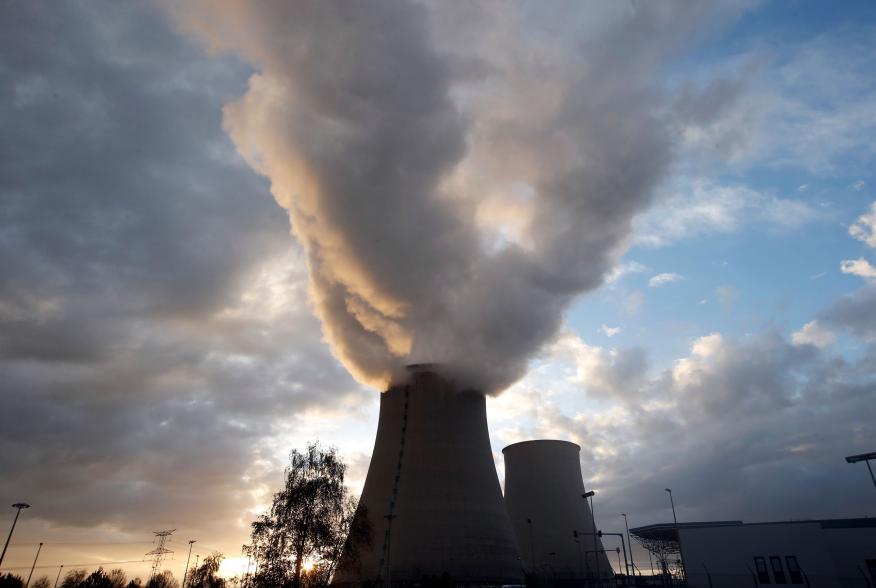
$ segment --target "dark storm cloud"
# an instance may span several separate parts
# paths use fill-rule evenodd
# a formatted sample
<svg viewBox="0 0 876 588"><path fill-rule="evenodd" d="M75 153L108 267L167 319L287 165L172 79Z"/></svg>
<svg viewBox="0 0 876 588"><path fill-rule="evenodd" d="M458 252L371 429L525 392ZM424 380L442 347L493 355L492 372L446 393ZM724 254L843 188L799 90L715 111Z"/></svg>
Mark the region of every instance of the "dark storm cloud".
<svg viewBox="0 0 876 588"><path fill-rule="evenodd" d="M842 297L836 301L819 315L819 320L832 327L846 329L855 336L870 341L876 339L876 285L868 285Z"/></svg>
<svg viewBox="0 0 876 588"><path fill-rule="evenodd" d="M162 12L143 3L89 2L5 2L0 9L0 328L0 397L0 498L9 502L25 498L36 506L33 515L55 525L108 526L139 534L163 523L227 532L227 512L241 513L253 503L244 475L258 485L260 450L275 424L307 407L330 403L359 389L326 351L306 298L301 257L290 243L287 220L270 196L266 184L245 165L222 129L222 105L244 91L249 69L234 59L210 59L169 27Z"/></svg>

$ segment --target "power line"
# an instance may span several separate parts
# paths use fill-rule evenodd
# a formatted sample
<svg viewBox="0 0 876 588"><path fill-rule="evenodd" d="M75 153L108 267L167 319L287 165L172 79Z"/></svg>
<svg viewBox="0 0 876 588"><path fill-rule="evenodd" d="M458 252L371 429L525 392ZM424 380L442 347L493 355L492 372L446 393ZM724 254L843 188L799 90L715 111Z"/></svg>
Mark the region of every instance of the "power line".
<svg viewBox="0 0 876 588"><path fill-rule="evenodd" d="M97 541L93 542L87 541L63 542L44 542L44 545L49 546L81 545L125 545L148 544L153 544L154 540L152 541L141 541L119 542L103 542ZM10 548L17 547L34 547L38 545L38 543L16 543L10 545Z"/></svg>
<svg viewBox="0 0 876 588"><path fill-rule="evenodd" d="M52 569L62 565L66 568L100 566L123 564L140 563L148 562L148 559L141 559L137 560L111 561L80 563L66 564L46 564L35 566L35 569ZM14 566L12 567L4 567L1 571L6 571L26 569L30 569L31 566Z"/></svg>

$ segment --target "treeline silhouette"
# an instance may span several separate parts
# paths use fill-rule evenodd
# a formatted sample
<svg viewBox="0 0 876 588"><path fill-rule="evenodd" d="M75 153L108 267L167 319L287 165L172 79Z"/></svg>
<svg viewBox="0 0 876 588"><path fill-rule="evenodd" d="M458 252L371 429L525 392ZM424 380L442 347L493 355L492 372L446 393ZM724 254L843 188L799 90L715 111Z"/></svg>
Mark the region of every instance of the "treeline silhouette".
<svg viewBox="0 0 876 588"><path fill-rule="evenodd" d="M199 566L189 569L182 583L183 588L323 588L329 584L344 551L347 564L355 564L358 559L355 546L370 544L371 530L365 508L357 509L357 503L344 484L346 468L334 448L324 449L317 443L309 443L304 451L293 450L285 472L284 487L274 495L270 509L251 524L250 543L243 546L243 551L251 560L244 577L222 578L218 573L223 556L218 552L206 557ZM129 579L123 569L98 569L89 573L86 569L69 570L64 577L50 580L46 575L30 582L27 588L180 588L181 584L169 570L144 581L137 577ZM0 588L25 588L27 582L19 576L8 573L0 576Z"/></svg>
<svg viewBox="0 0 876 588"><path fill-rule="evenodd" d="M53 581L46 576L41 577L31 582L28 588L79 588L180 588L180 583L168 569L144 582L138 577L129 579L123 569L113 569L106 572L102 567L89 573L86 569L76 569L68 571L66 575ZM217 553L206 557L201 565L189 571L184 588L230 588L238 584L237 579L227 581L217 575L222 558L221 554ZM8 573L0 577L0 588L25 588L26 582L22 577Z"/></svg>

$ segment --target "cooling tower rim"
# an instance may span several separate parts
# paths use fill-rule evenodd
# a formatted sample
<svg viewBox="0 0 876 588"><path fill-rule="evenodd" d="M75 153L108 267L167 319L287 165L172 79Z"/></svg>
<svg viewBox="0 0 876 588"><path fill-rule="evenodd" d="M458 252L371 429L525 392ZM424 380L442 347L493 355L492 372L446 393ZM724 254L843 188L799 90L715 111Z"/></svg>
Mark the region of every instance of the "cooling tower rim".
<svg viewBox="0 0 876 588"><path fill-rule="evenodd" d="M577 444L567 440L551 439L536 439L534 440L528 440L514 443L509 445L502 449L503 454L512 449L522 446L539 445L570 446L574 447L578 452L582 448Z"/></svg>

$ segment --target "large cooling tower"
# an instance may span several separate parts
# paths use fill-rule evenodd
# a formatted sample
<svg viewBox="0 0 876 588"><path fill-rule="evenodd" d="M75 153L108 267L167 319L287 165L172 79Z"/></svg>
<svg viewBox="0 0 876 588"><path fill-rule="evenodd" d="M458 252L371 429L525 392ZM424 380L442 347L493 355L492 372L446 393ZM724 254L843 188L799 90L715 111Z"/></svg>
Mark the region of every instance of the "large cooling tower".
<svg viewBox="0 0 876 588"><path fill-rule="evenodd" d="M532 440L509 445L503 451L505 463L505 499L527 572L552 578L575 579L596 576L598 563L599 577L612 576L612 569L602 549L601 540L593 535L593 521L590 509L582 496L585 492L579 458L580 447L572 442L550 440Z"/></svg>
<svg viewBox="0 0 876 588"><path fill-rule="evenodd" d="M346 546L333 582L338 585L361 584L380 580L394 583L419 581L423 578L447 576L456 583L475 584L520 584L523 579L522 563L499 485L488 436L484 394L460 390L431 366L418 365L407 368L407 382L394 385L382 395L376 442L360 502L372 528L370 544L360 541Z"/></svg>

